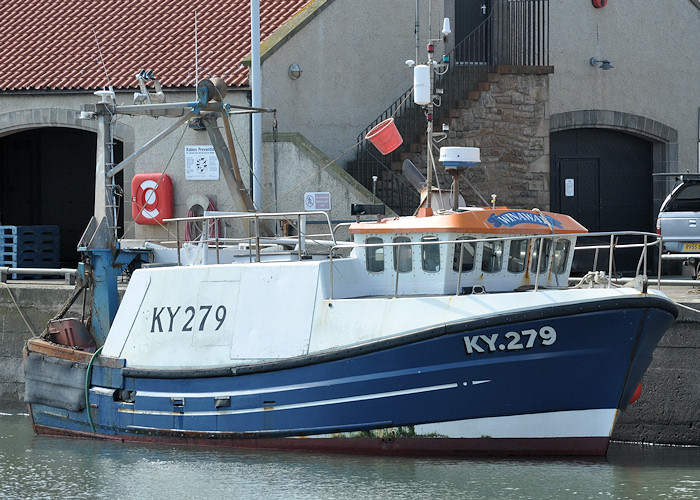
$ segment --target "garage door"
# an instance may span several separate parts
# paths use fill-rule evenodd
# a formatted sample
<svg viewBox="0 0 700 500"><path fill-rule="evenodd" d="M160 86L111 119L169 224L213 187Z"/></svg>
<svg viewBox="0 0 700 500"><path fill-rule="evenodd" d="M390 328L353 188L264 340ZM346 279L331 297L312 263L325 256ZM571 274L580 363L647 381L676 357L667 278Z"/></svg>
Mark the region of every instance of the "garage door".
<svg viewBox="0 0 700 500"><path fill-rule="evenodd" d="M601 129L574 129L551 133L551 210L570 215L578 220L590 231L613 231L628 230L654 232L654 222L652 188L652 143L644 139L617 131ZM630 271L636 267L636 259L624 263L617 257L617 270ZM629 255L625 260L633 259Z"/></svg>

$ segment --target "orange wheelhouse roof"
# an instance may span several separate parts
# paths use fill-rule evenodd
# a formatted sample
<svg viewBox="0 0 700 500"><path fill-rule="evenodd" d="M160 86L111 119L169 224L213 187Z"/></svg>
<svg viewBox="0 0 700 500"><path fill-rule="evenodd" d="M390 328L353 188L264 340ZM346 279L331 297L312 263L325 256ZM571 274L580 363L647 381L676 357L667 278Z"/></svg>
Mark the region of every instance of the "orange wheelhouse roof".
<svg viewBox="0 0 700 500"><path fill-rule="evenodd" d="M425 217L405 217L389 218L376 222L365 222L355 223L350 226L350 234L403 233L461 233L525 235L586 233L587 229L567 215L535 210L527 210L500 208L484 208L455 213L438 214Z"/></svg>

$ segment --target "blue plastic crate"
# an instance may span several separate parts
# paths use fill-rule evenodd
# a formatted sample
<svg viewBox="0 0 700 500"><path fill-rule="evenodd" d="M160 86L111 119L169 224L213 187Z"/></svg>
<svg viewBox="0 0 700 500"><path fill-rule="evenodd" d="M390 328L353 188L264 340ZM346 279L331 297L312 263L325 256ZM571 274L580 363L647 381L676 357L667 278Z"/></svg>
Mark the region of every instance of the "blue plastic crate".
<svg viewBox="0 0 700 500"><path fill-rule="evenodd" d="M17 245L17 226L0 226L0 242L3 246L8 245Z"/></svg>
<svg viewBox="0 0 700 500"><path fill-rule="evenodd" d="M60 268L59 227L54 225L38 225L36 226L0 226L0 236L2 240L0 248L0 257L3 267L30 268ZM13 279L22 278L41 278L41 275L13 275Z"/></svg>
<svg viewBox="0 0 700 500"><path fill-rule="evenodd" d="M58 226L52 225L42 225L40 226L16 226L17 232L17 244L21 246L39 246L56 245L59 240L59 230Z"/></svg>
<svg viewBox="0 0 700 500"><path fill-rule="evenodd" d="M17 267L16 253L13 253L4 252L0 254L0 267Z"/></svg>

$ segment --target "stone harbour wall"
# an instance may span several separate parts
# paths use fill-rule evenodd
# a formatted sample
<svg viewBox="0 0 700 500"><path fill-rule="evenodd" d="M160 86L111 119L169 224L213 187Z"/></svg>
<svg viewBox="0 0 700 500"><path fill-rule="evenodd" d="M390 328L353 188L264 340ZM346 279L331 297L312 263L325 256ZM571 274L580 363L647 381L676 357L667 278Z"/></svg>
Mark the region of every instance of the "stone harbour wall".
<svg viewBox="0 0 700 500"><path fill-rule="evenodd" d="M627 408L618 418L613 434L613 439L628 442L640 442L685 445L700 445L700 313L681 308L679 316L673 326L663 337L656 348L652 362L642 381L642 395L638 401ZM682 304L700 310L700 303L691 303Z"/></svg>
<svg viewBox="0 0 700 500"><path fill-rule="evenodd" d="M73 289L71 285L6 284L0 283L0 411L14 412L27 410L23 400L24 395L23 350L24 343L29 339L42 333L47 323L56 313L70 296ZM74 308L70 311L73 317L80 317L80 311ZM83 302L79 297L80 306Z"/></svg>

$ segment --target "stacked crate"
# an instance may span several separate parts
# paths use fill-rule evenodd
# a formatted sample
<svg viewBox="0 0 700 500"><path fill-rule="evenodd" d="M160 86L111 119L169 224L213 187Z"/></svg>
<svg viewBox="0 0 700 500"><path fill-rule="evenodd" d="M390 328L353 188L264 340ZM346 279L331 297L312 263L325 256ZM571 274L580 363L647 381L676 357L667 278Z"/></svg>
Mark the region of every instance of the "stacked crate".
<svg viewBox="0 0 700 500"><path fill-rule="evenodd" d="M54 225L39 225L35 226L0 226L0 263L0 267L23 268L59 268L59 227ZM21 275L13 274L12 278L40 278L40 275Z"/></svg>

